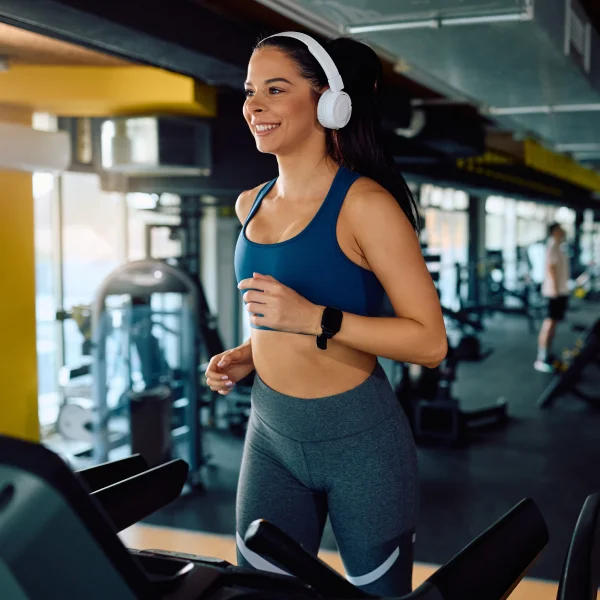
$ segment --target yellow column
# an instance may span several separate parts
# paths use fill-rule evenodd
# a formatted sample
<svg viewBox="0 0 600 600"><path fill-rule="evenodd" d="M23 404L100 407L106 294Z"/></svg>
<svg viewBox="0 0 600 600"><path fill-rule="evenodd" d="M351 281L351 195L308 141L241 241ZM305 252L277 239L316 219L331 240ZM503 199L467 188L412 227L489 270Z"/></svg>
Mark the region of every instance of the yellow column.
<svg viewBox="0 0 600 600"><path fill-rule="evenodd" d="M39 441L35 301L34 205L31 173L0 170L0 433L34 441ZM0 120L31 124L31 109L0 106Z"/></svg>

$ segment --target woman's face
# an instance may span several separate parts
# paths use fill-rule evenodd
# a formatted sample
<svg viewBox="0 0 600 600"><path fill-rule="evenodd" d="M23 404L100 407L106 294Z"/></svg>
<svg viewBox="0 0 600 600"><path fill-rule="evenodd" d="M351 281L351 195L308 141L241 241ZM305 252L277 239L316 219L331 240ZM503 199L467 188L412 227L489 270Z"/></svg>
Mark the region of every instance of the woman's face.
<svg viewBox="0 0 600 600"><path fill-rule="evenodd" d="M250 60L245 85L246 99L243 110L244 116L254 137L259 151L279 155L283 155L292 151L315 134L323 135L323 129L317 121L317 105L318 97L307 80L299 75L295 62L279 49L271 47L265 47L254 52Z"/></svg>

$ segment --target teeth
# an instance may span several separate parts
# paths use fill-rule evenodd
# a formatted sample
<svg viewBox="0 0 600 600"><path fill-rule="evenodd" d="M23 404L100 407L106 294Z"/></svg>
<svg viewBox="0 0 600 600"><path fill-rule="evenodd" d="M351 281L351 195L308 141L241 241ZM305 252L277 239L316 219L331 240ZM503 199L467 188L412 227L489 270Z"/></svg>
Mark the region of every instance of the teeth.
<svg viewBox="0 0 600 600"><path fill-rule="evenodd" d="M279 124L273 124L271 125L256 125L256 130L261 132L273 129L279 126Z"/></svg>

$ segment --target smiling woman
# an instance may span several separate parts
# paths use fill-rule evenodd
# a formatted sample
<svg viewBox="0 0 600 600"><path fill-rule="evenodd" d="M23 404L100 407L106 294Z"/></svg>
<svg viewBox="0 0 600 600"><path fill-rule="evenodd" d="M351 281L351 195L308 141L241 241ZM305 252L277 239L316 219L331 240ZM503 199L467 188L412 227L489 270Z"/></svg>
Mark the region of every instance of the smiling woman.
<svg viewBox="0 0 600 600"><path fill-rule="evenodd" d="M370 47L345 37L322 46L305 34L286 32L260 41L248 62L243 114L260 152L274 154L278 162L279 178L241 194L235 208L243 226L235 252L236 277L250 316L251 339L241 346L212 358L205 375L210 388L226 395L238 381L256 369L251 412L238 488L237 513L239 564L280 572L281 566L249 551L242 539L249 524L258 517L270 520L316 555L328 512L349 580L371 594L400 595L410 591L418 495L416 450L408 422L376 357L380 356L435 367L446 354L446 334L437 295L422 256L416 232L416 204L384 143L379 122L378 100L383 67ZM380 314L384 292L390 298L396 317L383 319Z"/></svg>

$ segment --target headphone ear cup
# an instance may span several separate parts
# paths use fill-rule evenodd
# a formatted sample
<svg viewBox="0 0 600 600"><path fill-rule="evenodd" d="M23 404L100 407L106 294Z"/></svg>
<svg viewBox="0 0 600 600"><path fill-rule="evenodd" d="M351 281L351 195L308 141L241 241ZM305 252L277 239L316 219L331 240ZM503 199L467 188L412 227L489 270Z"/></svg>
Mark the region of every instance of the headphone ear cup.
<svg viewBox="0 0 600 600"><path fill-rule="evenodd" d="M317 111L317 117L322 126L331 129L341 129L349 122L352 110L351 98L344 92L334 92L328 89L320 96Z"/></svg>

